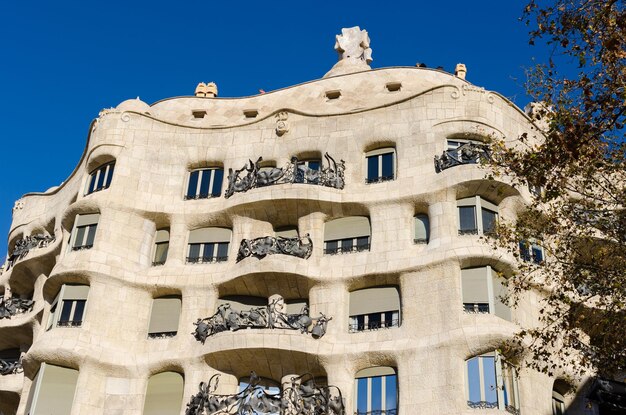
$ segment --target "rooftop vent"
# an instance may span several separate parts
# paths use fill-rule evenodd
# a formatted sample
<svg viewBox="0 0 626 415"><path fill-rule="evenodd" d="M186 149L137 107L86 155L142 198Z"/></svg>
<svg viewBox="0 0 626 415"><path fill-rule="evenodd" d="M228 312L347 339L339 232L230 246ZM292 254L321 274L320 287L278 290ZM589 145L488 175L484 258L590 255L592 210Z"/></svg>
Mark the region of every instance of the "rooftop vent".
<svg viewBox="0 0 626 415"><path fill-rule="evenodd" d="M341 97L341 91L339 90L334 90L330 91L326 91L325 95L328 100L333 100L337 99Z"/></svg>
<svg viewBox="0 0 626 415"><path fill-rule="evenodd" d="M194 119L202 119L206 117L207 113L207 111L205 110L192 110L192 115Z"/></svg>
<svg viewBox="0 0 626 415"><path fill-rule="evenodd" d="M395 92L400 91L402 86L401 82L390 82L386 84L386 89L390 92Z"/></svg>

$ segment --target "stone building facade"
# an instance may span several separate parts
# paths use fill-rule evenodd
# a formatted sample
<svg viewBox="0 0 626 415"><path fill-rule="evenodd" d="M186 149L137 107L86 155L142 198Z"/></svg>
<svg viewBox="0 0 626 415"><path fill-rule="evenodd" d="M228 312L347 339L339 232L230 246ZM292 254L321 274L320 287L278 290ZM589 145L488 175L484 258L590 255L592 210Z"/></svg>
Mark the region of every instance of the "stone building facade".
<svg viewBox="0 0 626 415"><path fill-rule="evenodd" d="M485 239L497 218L511 219L530 200L528 190L485 178L485 170L475 163L487 150L481 143L491 136L537 135L538 128L530 117L502 96L467 83L463 65L453 74L421 67L370 69L371 53L366 31L346 28L335 44L341 59L324 78L257 96L218 99L215 84L200 84L194 96L167 99L149 105L136 98L102 112L92 124L83 155L72 175L60 186L43 193L29 193L15 204L9 237L9 258L0 277L6 316L0 315L0 350L4 373L0 377L0 410L7 414L195 414L237 410L248 404L249 413L295 413L298 405L321 408L327 414L550 414L563 398L556 380L528 370L520 371L497 350L516 330L537 320L537 297L530 293L512 310L499 297L506 288L501 279L514 270L516 259L509 253L495 251ZM540 246L526 252L529 260L542 261Z"/></svg>

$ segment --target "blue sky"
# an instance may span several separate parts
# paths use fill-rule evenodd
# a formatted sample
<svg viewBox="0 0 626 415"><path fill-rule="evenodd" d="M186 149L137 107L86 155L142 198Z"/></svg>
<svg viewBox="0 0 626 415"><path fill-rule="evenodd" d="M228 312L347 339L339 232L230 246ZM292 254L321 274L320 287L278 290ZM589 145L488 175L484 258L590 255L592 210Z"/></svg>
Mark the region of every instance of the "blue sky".
<svg viewBox="0 0 626 415"><path fill-rule="evenodd" d="M66 179L78 162L86 141L89 124L102 108L113 107L125 99L138 97L149 103L168 97L192 94L198 82L216 81L221 97L255 95L260 88L268 91L319 78L335 64L334 37L342 27L358 26L369 31L374 60L371 67L411 66L418 62L452 71L459 61L467 65L469 82L501 93L522 107L530 100L524 95L524 69L533 65L533 57L544 60L546 49L528 46L528 29L519 21L524 1L415 1L270 2L228 1L218 2L189 0L167 1L43 1L21 0L0 2L0 132L2 140L2 159L0 171L0 260L4 256L13 203L24 193L44 191Z"/></svg>

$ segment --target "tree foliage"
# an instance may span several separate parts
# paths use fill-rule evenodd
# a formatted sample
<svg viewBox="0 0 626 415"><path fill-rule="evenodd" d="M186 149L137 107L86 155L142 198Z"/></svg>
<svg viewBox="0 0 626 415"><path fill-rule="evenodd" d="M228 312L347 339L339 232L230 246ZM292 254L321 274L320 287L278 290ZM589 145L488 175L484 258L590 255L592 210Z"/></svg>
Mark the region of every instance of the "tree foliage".
<svg viewBox="0 0 626 415"><path fill-rule="evenodd" d="M545 261L540 264L519 260L519 272L508 281L516 300L530 289L542 291L541 323L538 327L523 331L518 338L531 366L552 374L558 374L564 365L584 370L591 369L608 376L626 372L626 174L625 170L626 72L626 14L624 0L531 0L524 10L523 19L530 28L530 43L545 42L553 51L549 61L528 70L527 92L538 103L531 114L538 127L535 132L517 137L513 146L503 140L494 140L492 164L497 173L511 177L517 184L529 186L534 192L533 202L514 224L501 224L499 243L519 255L519 241L539 240L545 249Z"/></svg>

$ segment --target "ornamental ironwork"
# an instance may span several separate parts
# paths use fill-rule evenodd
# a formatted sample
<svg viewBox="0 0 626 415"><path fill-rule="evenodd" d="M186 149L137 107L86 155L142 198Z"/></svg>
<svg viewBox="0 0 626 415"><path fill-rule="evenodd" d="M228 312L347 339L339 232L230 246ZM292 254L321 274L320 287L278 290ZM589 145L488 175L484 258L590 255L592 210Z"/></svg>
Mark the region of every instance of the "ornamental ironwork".
<svg viewBox="0 0 626 415"><path fill-rule="evenodd" d="M305 259L309 258L312 252L313 244L308 232L303 238L297 237L291 238L267 236L253 239L242 239L237 257L238 262L249 256L254 256L261 259L268 255L275 254L282 254L294 256Z"/></svg>
<svg viewBox="0 0 626 415"><path fill-rule="evenodd" d="M229 303L221 304L213 316L198 320L194 324L196 328L192 335L203 344L209 336L225 331L234 331L245 328L274 329L285 329L298 330L302 333L308 333L314 338L320 338L325 334L328 322L333 319L320 312L320 316L316 318L309 317L309 307L305 305L299 313L287 313L284 298L277 296L266 306L262 306L240 311L232 309Z"/></svg>
<svg viewBox="0 0 626 415"><path fill-rule="evenodd" d="M313 376L309 374L291 377L290 382L284 384L282 392L274 393L269 391L260 384L261 378L253 371L250 376L250 383L239 393L228 395L215 394L219 381L220 374L213 375L207 383L203 382L199 383L199 392L191 397L186 409L185 415L266 415L270 414L291 415L345 415L345 411L342 394L337 386L321 386L317 385Z"/></svg>
<svg viewBox="0 0 626 415"><path fill-rule="evenodd" d="M0 359L0 375L4 376L9 375L21 373L23 369L21 360L6 360Z"/></svg>
<svg viewBox="0 0 626 415"><path fill-rule="evenodd" d="M434 161L435 169L437 173L452 167L465 164L475 164L482 160L487 160L491 158L491 152L488 146L484 144L468 143L464 143L455 149L447 150L440 156L434 155Z"/></svg>
<svg viewBox="0 0 626 415"><path fill-rule="evenodd" d="M228 182L228 187L225 193L225 197L228 198L234 194L240 192L245 192L253 188L286 183L297 183L317 185L339 189L344 189L344 177L345 163L342 159L338 164L328 153L325 153L326 165L325 167L323 161L319 161L319 168L315 169L308 165L294 156L287 165L281 168L262 168L260 165L263 157L259 157L256 162L249 160L249 164L244 165L242 168L237 170L229 169Z"/></svg>
<svg viewBox="0 0 626 415"><path fill-rule="evenodd" d="M27 236L17 241L11 254L8 258L8 266L11 267L17 260L21 259L27 255L30 250L38 248L45 248L51 243L55 241L55 236L48 236L41 234L35 234L37 235Z"/></svg>
<svg viewBox="0 0 626 415"><path fill-rule="evenodd" d="M10 318L18 314L28 313L32 309L34 302L33 300L22 299L18 298L4 298L0 297L0 319Z"/></svg>

